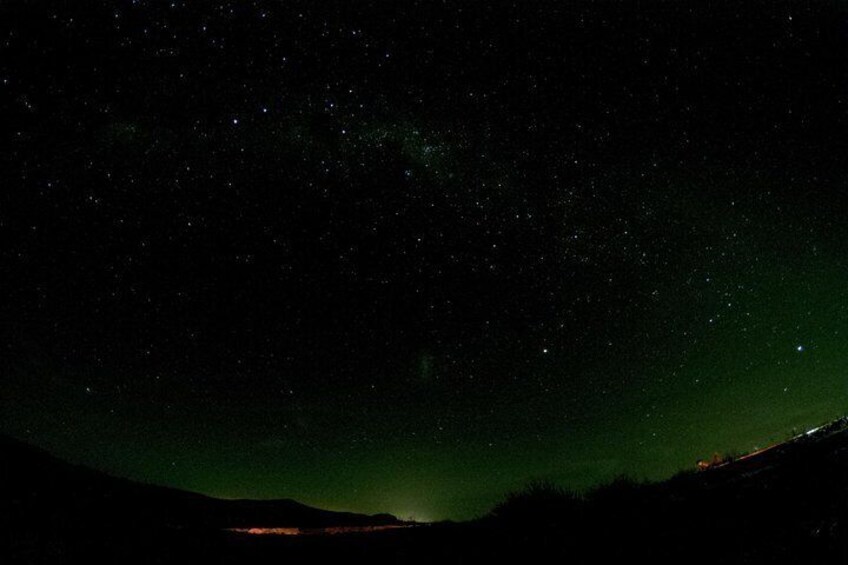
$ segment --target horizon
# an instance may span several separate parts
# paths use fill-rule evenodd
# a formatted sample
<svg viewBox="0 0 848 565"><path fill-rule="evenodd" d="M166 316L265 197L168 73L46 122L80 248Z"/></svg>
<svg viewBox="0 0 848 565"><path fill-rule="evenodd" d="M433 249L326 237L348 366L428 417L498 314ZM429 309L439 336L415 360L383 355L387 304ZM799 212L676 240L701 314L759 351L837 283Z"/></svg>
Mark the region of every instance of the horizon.
<svg viewBox="0 0 848 565"><path fill-rule="evenodd" d="M149 480L143 476L135 477L111 472L106 468L90 464L84 460L65 459L53 451L26 441L21 438L12 438L26 445L34 447L61 461L91 469L111 477L129 480L142 484L172 488L185 492L228 501L289 501L332 512L349 512L369 515L390 514L399 519L423 523L432 523L446 520L461 521L477 519L486 516L500 503L516 492L521 492L530 485L540 481L544 484L551 484L568 492L579 494L585 494L618 480L625 479L639 483L661 483L680 473L698 471L697 461L668 473L652 477L631 475L627 473L616 474L599 481L576 488L571 485L553 482L547 477L530 477L510 490L504 491L492 497L492 502L483 510L476 509L453 515L425 514L407 509L399 511L379 510L326 505L325 503L308 501L291 496L270 496L257 497L220 494L184 488L177 484ZM766 442L751 446L749 450L724 450L718 449L710 453L704 453L703 459L707 460L714 455L719 455L724 461L728 457L735 459L743 458L753 452L762 452L807 435L847 416L843 414L834 418L820 422L813 427L800 430L796 427L782 434L774 433L770 434Z"/></svg>

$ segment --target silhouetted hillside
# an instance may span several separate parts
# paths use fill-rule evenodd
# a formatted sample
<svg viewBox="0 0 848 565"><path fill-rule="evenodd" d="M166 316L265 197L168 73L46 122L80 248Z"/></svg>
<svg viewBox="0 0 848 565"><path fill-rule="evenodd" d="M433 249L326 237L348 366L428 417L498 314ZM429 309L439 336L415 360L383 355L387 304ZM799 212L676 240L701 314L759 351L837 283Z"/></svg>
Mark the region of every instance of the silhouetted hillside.
<svg viewBox="0 0 848 565"><path fill-rule="evenodd" d="M787 442L704 471L683 472L665 482L641 484L622 478L580 497L548 485L533 485L524 492L510 495L486 520L493 529L511 533L515 537L505 545L524 554L529 546L536 555L568 557L579 562L593 562L592 557L607 560L630 560L634 554L653 562L766 563L848 563L848 420L841 419ZM522 548L522 540L534 540Z"/></svg>
<svg viewBox="0 0 848 565"><path fill-rule="evenodd" d="M485 518L467 523L444 523L388 531L299 536L252 535L227 531L223 528L256 526L313 528L398 524L393 517L326 512L289 501L223 501L176 490L131 482L63 463L40 451L10 440L2 440L3 533L12 563L51 563L103 561L143 563L241 563L286 561L320 563L604 563L632 561L651 563L848 563L848 420L843 419L777 446L704 471L683 472L665 482L647 484L620 479L580 497L551 484L534 483L525 491L510 495Z"/></svg>
<svg viewBox="0 0 848 565"><path fill-rule="evenodd" d="M395 518L387 514L374 516L322 510L304 505L292 500L221 500L194 493L117 478L98 471L64 462L39 449L4 436L0 441L0 495L5 503L2 515L4 523L16 526L57 527L64 525L100 527L120 524L124 527L223 528L266 526L312 528L388 524L398 523Z"/></svg>

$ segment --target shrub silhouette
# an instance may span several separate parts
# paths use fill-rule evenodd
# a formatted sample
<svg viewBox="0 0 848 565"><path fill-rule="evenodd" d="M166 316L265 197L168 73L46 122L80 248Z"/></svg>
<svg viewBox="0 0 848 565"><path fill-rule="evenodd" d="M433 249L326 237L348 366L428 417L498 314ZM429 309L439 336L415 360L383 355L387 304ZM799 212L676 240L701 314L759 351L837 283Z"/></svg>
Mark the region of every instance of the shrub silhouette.
<svg viewBox="0 0 848 565"><path fill-rule="evenodd" d="M560 523L573 518L581 509L583 502L583 497L546 480L533 480L525 488L519 491L508 493L503 501L494 508L491 513L492 517L518 525L536 525L540 523Z"/></svg>

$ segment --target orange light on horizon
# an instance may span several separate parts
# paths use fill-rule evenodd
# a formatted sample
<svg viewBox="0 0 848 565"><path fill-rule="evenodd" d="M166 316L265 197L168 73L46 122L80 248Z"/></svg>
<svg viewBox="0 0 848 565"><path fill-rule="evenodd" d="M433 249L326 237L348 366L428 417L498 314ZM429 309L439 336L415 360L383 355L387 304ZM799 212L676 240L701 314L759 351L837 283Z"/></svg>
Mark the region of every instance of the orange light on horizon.
<svg viewBox="0 0 848 565"><path fill-rule="evenodd" d="M411 527L413 525L405 524L393 524L391 525L357 526L338 526L332 527L303 529L295 527L261 527L239 528L227 528L227 531L252 535L277 535L288 536L311 535L333 535L351 533L364 533L396 529Z"/></svg>

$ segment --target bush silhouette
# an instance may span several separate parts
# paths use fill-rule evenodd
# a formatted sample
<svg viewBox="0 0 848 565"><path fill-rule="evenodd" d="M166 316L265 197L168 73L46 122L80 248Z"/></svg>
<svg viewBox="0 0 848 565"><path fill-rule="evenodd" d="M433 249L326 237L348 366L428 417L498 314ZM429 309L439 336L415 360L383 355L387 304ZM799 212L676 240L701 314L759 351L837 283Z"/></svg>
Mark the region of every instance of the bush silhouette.
<svg viewBox="0 0 848 565"><path fill-rule="evenodd" d="M559 523L574 516L580 509L584 500L580 495L565 489L549 481L541 480L533 480L524 489L507 494L504 500L492 510L491 515L496 518L518 524Z"/></svg>

